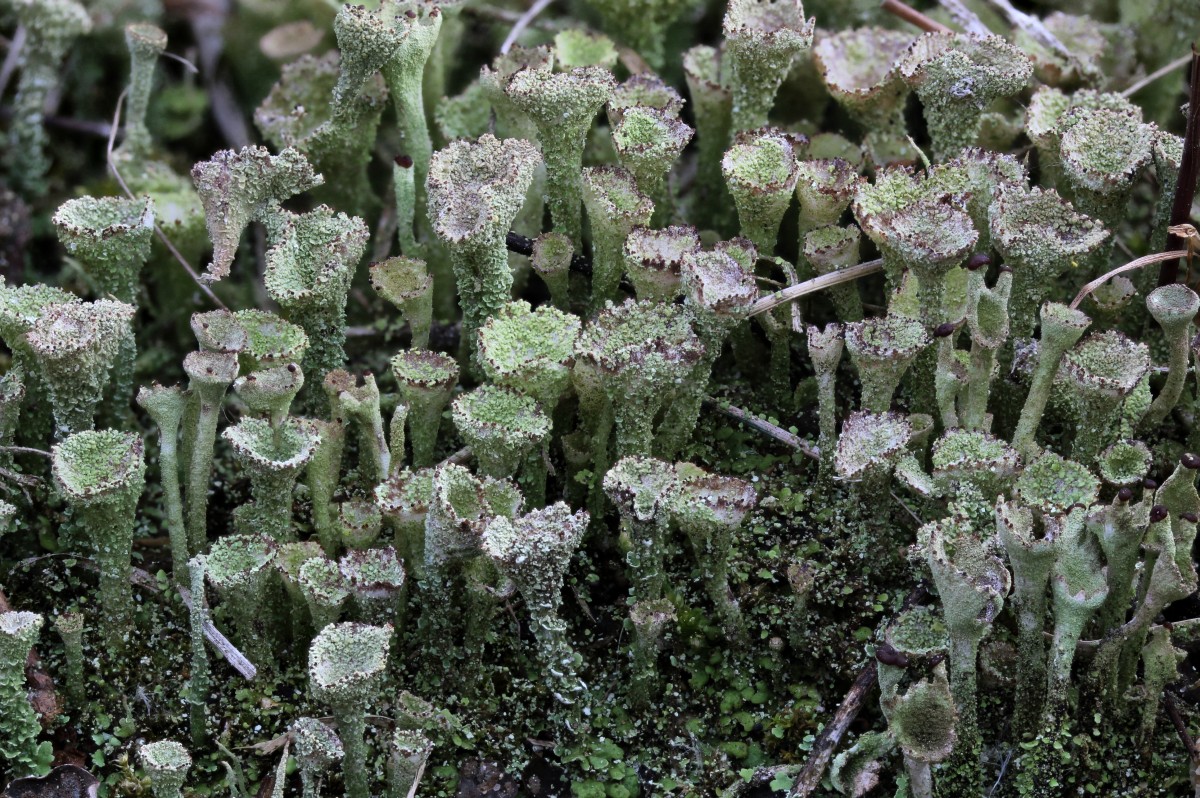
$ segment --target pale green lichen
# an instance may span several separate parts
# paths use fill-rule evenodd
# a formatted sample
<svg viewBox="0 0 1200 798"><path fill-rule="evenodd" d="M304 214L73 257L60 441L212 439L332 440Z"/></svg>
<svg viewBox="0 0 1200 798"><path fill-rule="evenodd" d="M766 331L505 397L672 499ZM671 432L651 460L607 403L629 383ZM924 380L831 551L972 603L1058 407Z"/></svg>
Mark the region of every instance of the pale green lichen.
<svg viewBox="0 0 1200 798"><path fill-rule="evenodd" d="M1100 485L1098 479L1079 463L1065 459L1052 452L1046 452L1028 464L1016 482L1014 492L1015 496L1024 506L1043 514L1063 514L1076 504L1086 507L1096 500Z"/></svg>
<svg viewBox="0 0 1200 798"><path fill-rule="evenodd" d="M373 485L385 479L391 471L392 454L384 430L380 393L373 374L368 372L358 379L343 370L334 370L327 375L325 387L337 416L351 423L358 434L360 476L365 483ZM403 459L402 442L399 458Z"/></svg>
<svg viewBox="0 0 1200 798"><path fill-rule="evenodd" d="M309 611L313 629L319 633L327 626L337 622L345 604L350 596L350 588L337 563L322 557L317 557L305 561L298 571L297 584Z"/></svg>
<svg viewBox="0 0 1200 798"><path fill-rule="evenodd" d="M370 264L370 280L377 293L398 308L410 327L412 349L428 348L432 318L433 278L428 272L425 262L416 258L397 257Z"/></svg>
<svg viewBox="0 0 1200 798"><path fill-rule="evenodd" d="M693 214L698 225L713 227L725 222L728 200L722 176L721 161L730 140L731 123L732 94L721 74L721 51L706 45L697 45L684 53L683 68L693 109L698 136L697 173Z"/></svg>
<svg viewBox="0 0 1200 798"><path fill-rule="evenodd" d="M319 385L327 373L344 365L345 309L349 287L368 239L368 228L363 220L337 213L323 205L313 211L297 215L284 210L279 213L270 249L266 253L264 281L267 292L283 309L287 317L305 330L309 343L302 364L311 386ZM318 392L310 388L310 405Z"/></svg>
<svg viewBox="0 0 1200 798"><path fill-rule="evenodd" d="M89 431L74 433L54 447L52 465L55 484L62 496L79 515L91 539L100 573L100 605L104 622L102 626L105 644L111 651L124 651L128 635L133 629L133 597L130 581L130 562L137 505L144 485L145 468L142 439L136 435L111 430Z"/></svg>
<svg viewBox="0 0 1200 798"><path fill-rule="evenodd" d="M130 55L130 78L125 117L125 138L121 149L137 162L149 155L152 143L150 132L145 123L154 87L154 77L158 60L165 51L168 41L166 32L150 23L135 23L125 27L125 42Z"/></svg>
<svg viewBox="0 0 1200 798"><path fill-rule="evenodd" d="M430 465L434 460L434 453L443 410L458 379L460 369L453 359L439 353L422 350L408 350L398 354L389 362L403 400L409 406L408 428L413 454L413 465L419 467Z"/></svg>
<svg viewBox="0 0 1200 798"><path fill-rule="evenodd" d="M339 561L338 567L353 596L358 615L368 622L378 624L398 618L398 601L404 588L407 576L406 571L395 550L390 547L349 550Z"/></svg>
<svg viewBox="0 0 1200 798"><path fill-rule="evenodd" d="M515 72L504 87L504 91L513 104L529 117L537 127L547 172L548 202L555 231L567 235L575 245L581 244L582 157L588 131L596 114L608 100L616 85L611 73L601 67L580 67L565 73L553 73L547 64L525 66Z"/></svg>
<svg viewBox="0 0 1200 798"><path fill-rule="evenodd" d="M464 315L463 342L474 354L475 334L481 324L511 299L512 279L504 240L523 202L541 160L535 146L521 139L498 139L488 133L473 142L457 141L436 153L431 162L428 183L430 220L438 237L449 247Z"/></svg>
<svg viewBox="0 0 1200 798"><path fill-rule="evenodd" d="M804 258L818 275L827 275L860 263L861 232L854 224L845 227L831 226L814 229L805 235L802 243ZM831 291L838 318L844 322L860 322L864 315L861 296L855 283L833 286Z"/></svg>
<svg viewBox="0 0 1200 798"><path fill-rule="evenodd" d="M735 132L749 130L766 124L778 90L794 58L811 47L814 30L814 20L806 18L801 0L731 0L725 14L722 29L725 39L725 56L729 61L732 96L732 128Z"/></svg>
<svg viewBox="0 0 1200 798"><path fill-rule="evenodd" d="M690 226L672 226L661 230L644 227L637 227L631 230L624 243L624 256L625 270L639 300L658 302L672 302L682 291L682 265L700 252L700 238L695 228Z"/></svg>
<svg viewBox="0 0 1200 798"><path fill-rule="evenodd" d="M133 348L131 323L135 313L134 306L112 300L98 300L88 303L68 303L48 305L31 325L25 341L48 388L55 421L55 437L60 441L77 432L91 429L118 356L123 349Z"/></svg>
<svg viewBox="0 0 1200 798"><path fill-rule="evenodd" d="M922 101L924 114L933 142L935 158L940 161L954 157L961 149L977 143L981 115L993 101L1015 94L1025 87L1032 75L1032 65L1024 53L998 36L977 37L951 33L938 32L924 34L914 42L898 64L899 74Z"/></svg>
<svg viewBox="0 0 1200 798"><path fill-rule="evenodd" d="M370 795L365 736L365 718L367 709L377 700L382 689L393 630L390 625L376 626L354 623L341 623L327 626L314 639L309 652L309 679L314 698L330 706L338 726L344 751L343 774L347 798L366 798Z"/></svg>
<svg viewBox="0 0 1200 798"><path fill-rule="evenodd" d="M314 197L340 210L352 213L363 213L375 204L367 174L367 168L387 95L381 80L367 80L352 99L336 110L329 101L341 73L339 53L332 51L321 57L305 55L283 67L280 78L254 113L255 124L266 139L278 149L293 148L304 155L318 173L329 176L329 181L313 190Z"/></svg>
<svg viewBox="0 0 1200 798"><path fill-rule="evenodd" d="M207 546L207 519L208 491L212 472L213 450L223 397L238 373L237 355L230 353L199 351L188 354L184 360L184 370L189 378L189 390L196 405L195 423L190 435L185 504L189 549L193 554L203 553Z"/></svg>
<svg viewBox="0 0 1200 798"><path fill-rule="evenodd" d="M559 69L565 71L580 67L596 66L611 70L617 64L618 54L612 40L601 34L594 34L578 28L569 28L556 34L554 38L554 52Z"/></svg>
<svg viewBox="0 0 1200 798"><path fill-rule="evenodd" d="M733 639L745 639L746 632L740 606L729 585L729 564L733 554L732 545L733 537L747 515L757 505L757 494L749 482L733 477L710 474L688 463L676 464L679 481L679 491L670 495L672 518L689 539L695 559L702 569L706 590L717 611L725 633Z"/></svg>
<svg viewBox="0 0 1200 798"><path fill-rule="evenodd" d="M183 787L192 764L191 756L183 745L175 741L165 740L142 745L138 750L139 757L150 779L152 792L155 798L181 798Z"/></svg>
<svg viewBox="0 0 1200 798"><path fill-rule="evenodd" d="M858 371L862 387L862 408L875 413L884 413L890 409L893 395L903 376L913 361L929 342L929 336L920 323L907 317L890 315L885 317L875 317L846 325L846 346Z"/></svg>
<svg viewBox="0 0 1200 798"><path fill-rule="evenodd" d="M83 197L67 201L57 209L52 219L60 240L69 253L78 260L95 282L100 294L109 294L126 304L137 305L140 274L143 264L149 255L155 220L153 201L147 196L139 200L113 197Z"/></svg>
<svg viewBox="0 0 1200 798"><path fill-rule="evenodd" d="M1180 400L1187 375L1191 321L1200 310L1200 298L1193 290L1182 284L1172 284L1157 288L1146 297L1147 310L1162 329L1169 353L1168 376L1166 381L1141 422L1147 429L1153 429L1163 421Z"/></svg>
<svg viewBox="0 0 1200 798"><path fill-rule="evenodd" d="M341 741L334 730L319 719L310 717L301 717L293 723L290 730L294 746L295 753L301 772L303 798L318 798L321 775L336 763L342 760L344 751Z"/></svg>
<svg viewBox="0 0 1200 798"><path fill-rule="evenodd" d="M820 37L812 49L814 62L831 96L872 136L884 135L897 136L904 130L903 105L909 90L897 73L897 62L913 42L913 35L874 26L841 31Z"/></svg>
<svg viewBox="0 0 1200 798"><path fill-rule="evenodd" d="M545 305L534 310L524 301L509 302L479 330L479 348L481 368L488 379L500 385L526 392L536 400L544 412L552 414L570 383L570 371L574 360L575 344L582 326L578 318Z"/></svg>
<svg viewBox="0 0 1200 798"><path fill-rule="evenodd" d="M343 543L347 549L367 549L373 545L381 532L383 519L381 512L374 502L366 499L352 499L338 504L337 521Z"/></svg>
<svg viewBox="0 0 1200 798"><path fill-rule="evenodd" d="M395 546L412 574L419 579L423 571L424 555L425 520L433 494L433 469L420 469L414 472L406 469L381 482L374 490L375 501L381 512L394 529Z"/></svg>
<svg viewBox="0 0 1200 798"><path fill-rule="evenodd" d="M950 684L959 718L956 727L959 743L955 748L950 762L959 765L940 779L939 790L958 789L963 794L973 794L982 788L983 773L980 760L982 745L977 717L978 712L977 675L979 646L1002 609L1011 585L1011 576L999 558L988 553L983 541L965 518L953 516L921 527L917 539L923 542L925 554L941 600L943 614L950 637Z"/></svg>
<svg viewBox="0 0 1200 798"><path fill-rule="evenodd" d="M40 759L37 740L41 730L37 714L28 700L25 682L25 666L30 650L36 641L44 621L42 616L32 612L8 611L0 614L0 719L0 753L11 768L18 774L35 770Z"/></svg>
<svg viewBox="0 0 1200 798"><path fill-rule="evenodd" d="M656 415L682 387L686 388L693 370L704 354L704 345L691 328L687 312L679 306L630 301L604 309L584 330L577 351L577 374L581 365L592 370L599 382L599 388L611 408L616 426L615 446L618 457L633 454L649 454L652 448ZM593 454L603 463L602 450L607 447L607 434L593 441Z"/></svg>
<svg viewBox="0 0 1200 798"><path fill-rule="evenodd" d="M263 534L232 534L219 538L205 557L205 575L218 593L232 618L239 642L256 665L269 670L277 653L276 631L272 614L263 610L272 573L271 565L279 548L273 539Z"/></svg>
<svg viewBox="0 0 1200 798"><path fill-rule="evenodd" d="M514 519L498 517L487 526L482 537L483 550L504 574L514 581L531 616L540 655L547 671L547 681L557 701L570 706L588 699L587 688L576 674L583 659L575 652L566 636L566 623L559 615L566 572L587 528L589 517L586 512L573 513L564 503L560 502Z"/></svg>
<svg viewBox="0 0 1200 798"><path fill-rule="evenodd" d="M622 167L602 166L583 169L583 200L592 230L592 251L591 310L598 311L605 303L617 299L619 283L624 272L623 246L628 235L635 227L649 225L654 209L654 202L640 190L633 176Z"/></svg>
<svg viewBox="0 0 1200 798"><path fill-rule="evenodd" d="M631 603L652 602L662 599L666 588L666 576L664 566L664 550L672 512L677 505L681 488L680 478L670 463L647 457L631 456L618 460L604 476L603 485L606 494L620 512L622 535L629 539L629 549L625 557L630 569L630 589Z"/></svg>
<svg viewBox="0 0 1200 798"><path fill-rule="evenodd" d="M311 459L319 438L311 424L301 419L290 419L276 428L261 419L244 418L236 425L226 428L222 436L232 447L235 458L244 469L249 472L253 502L242 507L235 513L235 524L244 532L254 531L262 533L277 541L283 542L294 539L292 514L294 485L301 471Z"/></svg>
<svg viewBox="0 0 1200 798"><path fill-rule="evenodd" d="M669 172L694 133L692 128L677 118L677 112L642 106L624 108L612 132L613 142L620 162L633 176L640 192L649 197L655 207L655 222L660 224L671 219L674 214L674 201L667 182Z"/></svg>
<svg viewBox="0 0 1200 798"><path fill-rule="evenodd" d="M176 386L165 387L155 384L138 389L137 401L159 428L159 476L167 513L166 521L171 548L174 579L181 585L188 581L187 562L190 556L179 477L178 439L181 424L189 397Z"/></svg>
<svg viewBox="0 0 1200 798"><path fill-rule="evenodd" d="M485 385L461 396L451 405L451 417L463 440L470 446L481 474L497 478L506 478L514 475L525 458L544 441L550 430L550 420L532 397L509 388Z"/></svg>
<svg viewBox="0 0 1200 798"><path fill-rule="evenodd" d="M19 187L37 195L44 194L47 188L45 178L50 166L47 135L45 129L45 111L49 97L60 82L60 70L75 40L92 30L92 22L84 6L73 0L11 0L5 5L25 31L25 43L18 62L21 68L13 105L13 116L8 135L8 148L5 159L8 172Z"/></svg>
<svg viewBox="0 0 1200 798"><path fill-rule="evenodd" d="M742 235L750 240L761 253L769 254L774 251L780 222L789 204L799 176L798 159L804 141L775 129L766 129L740 133L722 159L722 169L728 188L737 208Z"/></svg>
<svg viewBox="0 0 1200 798"><path fill-rule="evenodd" d="M1134 342L1118 331L1106 331L1091 335L1065 354L1060 372L1064 386L1068 388L1078 403L1073 456L1078 462L1089 463L1115 436L1121 405L1147 373L1151 365L1148 346Z"/></svg>
<svg viewBox="0 0 1200 798"><path fill-rule="evenodd" d="M192 170L192 178L203 205L209 233L214 249L207 276L210 280L219 280L227 276L234 260L242 234L251 221L260 221L271 231L281 224L282 203L291 197L322 184L324 180L301 153L293 148L286 148L276 157L263 147L246 147L238 151L226 150L218 152L209 160L195 165Z"/></svg>
<svg viewBox="0 0 1200 798"><path fill-rule="evenodd" d="M1038 450L1035 437L1051 393L1052 386L1063 357L1078 341L1091 323L1090 319L1082 312L1057 303L1047 302L1041 308L1041 336L1037 354L1037 359L1029 389L1012 442L1013 447L1027 459Z"/></svg>

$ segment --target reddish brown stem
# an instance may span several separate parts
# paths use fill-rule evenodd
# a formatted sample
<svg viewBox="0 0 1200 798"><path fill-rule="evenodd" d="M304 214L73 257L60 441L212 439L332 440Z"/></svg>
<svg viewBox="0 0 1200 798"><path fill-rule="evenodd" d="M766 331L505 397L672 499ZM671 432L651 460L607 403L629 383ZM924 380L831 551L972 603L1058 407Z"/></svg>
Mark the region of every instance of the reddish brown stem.
<svg viewBox="0 0 1200 798"><path fill-rule="evenodd" d="M1200 54L1193 43L1190 73L1189 102L1182 158L1169 221L1172 226L1188 222L1197 187L1197 178L1200 173ZM1175 259L1163 263L1160 269L1158 285L1167 285L1178 281L1180 259ZM1167 244L1167 249L1186 249L1186 241L1172 233Z"/></svg>

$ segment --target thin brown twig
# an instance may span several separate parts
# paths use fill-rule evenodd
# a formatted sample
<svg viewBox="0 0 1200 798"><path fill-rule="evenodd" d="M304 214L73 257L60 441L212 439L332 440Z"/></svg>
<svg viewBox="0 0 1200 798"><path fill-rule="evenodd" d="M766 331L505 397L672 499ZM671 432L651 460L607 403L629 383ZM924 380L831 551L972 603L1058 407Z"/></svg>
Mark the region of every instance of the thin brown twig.
<svg viewBox="0 0 1200 798"><path fill-rule="evenodd" d="M803 296L870 275L883 270L883 259L876 259L808 280L791 286L761 298L752 306L749 314L751 317L766 313L781 305L795 300Z"/></svg>
<svg viewBox="0 0 1200 798"><path fill-rule="evenodd" d="M1188 255L1188 250L1172 250L1172 251L1144 256L1114 269L1095 279L1086 284L1079 292L1070 305L1070 309L1077 309L1082 301L1097 288L1112 278L1123 273L1141 268L1154 263L1172 260L1177 260Z"/></svg>
<svg viewBox="0 0 1200 798"><path fill-rule="evenodd" d="M820 459L820 450L801 438L755 415L730 404L725 401L706 396L703 401L704 405L716 410L781 443L800 451L805 455L813 459Z"/></svg>
<svg viewBox="0 0 1200 798"><path fill-rule="evenodd" d="M1120 92L1121 96L1127 98L1144 88L1148 85L1190 63L1192 59L1191 53L1172 61L1139 80Z"/></svg>
<svg viewBox="0 0 1200 798"><path fill-rule="evenodd" d="M1200 798L1200 753L1178 709L1174 695L1169 690L1164 690L1164 698L1165 710L1187 752L1191 766L1189 770L1189 778L1194 791L1194 795Z"/></svg>
<svg viewBox="0 0 1200 798"><path fill-rule="evenodd" d="M0 96L3 95L11 78L20 62L20 57L27 36L25 27L19 24L14 33L9 48L3 63L0 67Z"/></svg>
<svg viewBox="0 0 1200 798"><path fill-rule="evenodd" d="M938 22L898 0L882 0L881 9L927 32L954 33L951 28Z"/></svg>
<svg viewBox="0 0 1200 798"><path fill-rule="evenodd" d="M44 450L30 447L18 446L0 446L0 452L5 452L31 454L47 458L53 457L52 453Z"/></svg>
<svg viewBox="0 0 1200 798"><path fill-rule="evenodd" d="M544 10L552 4L555 0L536 0L532 6L519 17L502 44L500 50L500 54L507 54L511 48L521 34Z"/></svg>
<svg viewBox="0 0 1200 798"><path fill-rule="evenodd" d="M808 798L819 786L825 771L843 736L861 709L869 692L874 688L878 679L877 664L873 657L863 668L832 718L814 741L807 761L788 794L788 798ZM920 584L906 597L903 607L908 609L924 601L930 595L924 584Z"/></svg>
<svg viewBox="0 0 1200 798"><path fill-rule="evenodd" d="M1181 225L1189 221L1197 187L1197 180L1200 175L1200 54L1193 43L1191 50L1189 100L1182 155L1169 220L1171 226ZM1179 257L1167 261L1160 269L1158 286L1172 284L1178 280ZM1185 245L1185 241L1175 233L1171 233L1166 246L1177 249Z"/></svg>
<svg viewBox="0 0 1200 798"><path fill-rule="evenodd" d="M106 155L107 165L124 192L131 200L135 197L120 172L113 157L117 132L120 126L120 121L123 105L128 91L126 88L118 98L107 144ZM230 310L200 278L198 274L173 244L156 220L154 226L157 235L174 258L178 261L198 287L219 309Z"/></svg>

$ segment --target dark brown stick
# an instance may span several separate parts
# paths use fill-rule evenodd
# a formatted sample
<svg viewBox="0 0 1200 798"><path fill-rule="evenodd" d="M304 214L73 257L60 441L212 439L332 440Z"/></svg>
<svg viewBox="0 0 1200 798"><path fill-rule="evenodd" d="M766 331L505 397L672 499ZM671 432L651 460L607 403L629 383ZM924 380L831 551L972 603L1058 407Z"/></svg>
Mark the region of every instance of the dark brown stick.
<svg viewBox="0 0 1200 798"><path fill-rule="evenodd" d="M953 33L952 29L936 21L898 0L883 0L880 7L885 11L927 32Z"/></svg>
<svg viewBox="0 0 1200 798"><path fill-rule="evenodd" d="M506 247L508 251L528 257L532 257L534 240L515 232L509 231L506 237ZM577 253L572 256L570 271L587 276L591 274L592 266L590 259L585 255Z"/></svg>
<svg viewBox="0 0 1200 798"><path fill-rule="evenodd" d="M876 663L873 659L862 670L831 720L814 741L807 763L794 783L787 798L808 798L820 784L823 775L842 737L859 712L869 692L875 687L878 677Z"/></svg>
<svg viewBox="0 0 1200 798"><path fill-rule="evenodd" d="M1182 158L1169 221L1172 226L1188 222L1197 187L1197 178L1200 173L1200 54L1193 43L1190 73L1189 102ZM1180 261L1176 259L1162 263L1157 284L1161 286L1175 283L1178 279ZM1186 241L1172 233L1167 244L1167 249L1186 249Z"/></svg>
<svg viewBox="0 0 1200 798"><path fill-rule="evenodd" d="M808 798L819 785L826 769L843 736L861 709L869 692L874 688L878 679L876 662L873 658L861 671L832 718L815 740L807 761L788 794L788 798ZM924 584L919 584L906 598L902 608L908 609L924 601L930 595Z"/></svg>

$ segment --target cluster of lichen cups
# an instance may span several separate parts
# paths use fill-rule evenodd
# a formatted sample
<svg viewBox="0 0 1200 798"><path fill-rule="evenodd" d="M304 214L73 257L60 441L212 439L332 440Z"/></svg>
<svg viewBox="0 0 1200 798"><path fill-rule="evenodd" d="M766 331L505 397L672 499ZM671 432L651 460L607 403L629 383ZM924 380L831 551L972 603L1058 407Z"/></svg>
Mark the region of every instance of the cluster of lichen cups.
<svg viewBox="0 0 1200 798"><path fill-rule="evenodd" d="M687 462L713 374L741 374L783 415L815 410L815 491L850 496L847 550L907 564L937 595L881 625L875 639L882 719L832 762L831 783L847 795L874 786L887 765L912 796L986 794L990 745L1013 745L1013 792L1049 798L1068 780L1083 728L1100 714L1150 748L1162 689L1176 678L1176 652L1200 623L1160 624L1162 610L1194 592L1200 458L1169 437L1200 414L1200 343L1191 336L1200 298L1183 282L1150 289L1151 275L1101 289L1085 311L1060 300L1086 282L1074 266L1105 272L1137 180L1152 163L1160 187L1174 186L1181 144L1117 94L1042 86L1030 98L1023 126L1037 154L1037 186L1017 158L993 152L1039 63L1000 36L935 32L916 37L876 27L819 36L798 0L730 0L719 47L695 46L681 57L694 127L682 121L683 97L657 75L614 76L620 50L606 37L568 29L547 46L503 52L460 97L442 98L459 5L385 0L341 7L332 24L340 53L289 65L254 119L278 153L254 146L219 152L192 168L193 188L157 161L146 112L163 33L145 24L127 30L133 74L124 148L113 154L143 196L69 199L52 216L60 240L98 296L92 302L51 286L0 287L0 334L14 356L0 396L0 443L22 442L49 446L53 492L66 507L60 545L90 555L99 573L98 623L107 656L120 656L137 633L130 560L148 461L159 487L175 591L188 600L190 647L186 697L193 748L208 746L222 733L206 708L215 683L206 642L221 627L258 680L284 679L306 650L309 693L334 719L288 718L306 798L337 764L348 798L415 791L433 744L397 695L410 676L462 709L496 702L495 687L512 677L540 684L539 721L560 744L586 740L604 697L583 678L591 666L563 597L573 567L614 555L629 589L619 608L623 712L653 713L676 630L695 626L698 606L733 649L758 643L757 594L737 590L740 535L762 489ZM180 235L202 215L213 250L204 283L229 279L250 225L262 225L262 293L279 308L194 313L195 350L180 358L187 386L143 385L135 399L158 430L152 459L131 427L143 268L157 221ZM31 155L10 173L36 192L48 167L41 119L48 83L87 18L73 0L45 0L45 19L16 3L29 40L10 141ZM0 612L0 753L16 773L37 770L47 752L23 691L23 666L45 619L32 612ZM825 91L864 130L861 151L772 125L772 108L793 62L809 50ZM347 352L347 307L371 243L370 283L408 329L408 348L371 354L378 378ZM860 262L864 240L880 254L884 276L870 296L851 283L832 286L828 308L778 303L760 304L760 284L830 278ZM665 67L662 29L687 3L654 3L643 27L631 23L632 1L595 1L615 38ZM367 169L388 97L401 152L379 242L362 217L379 208ZM788 644L771 637L770 651L806 656L814 564L786 553L775 577L793 590ZM181 796L192 760L180 742L142 744L138 756L156 798ZM489 669L502 613L523 613L530 674ZM80 615L58 614L70 703L79 708L85 669ZM920 100L934 162L925 164L905 128L904 99ZM536 307L520 297L528 269L509 252L524 246L550 300ZM231 511L209 496L231 473L249 483L249 499ZM1003 730L980 722L981 689L1013 711ZM911 534L879 507L894 498L921 518ZM456 352L444 333L455 300L461 310ZM814 379L795 385L793 360L804 350ZM376 713L390 713L391 731L372 744ZM296 213L294 197L330 202ZM1177 460L1161 486L1148 476Z"/></svg>

